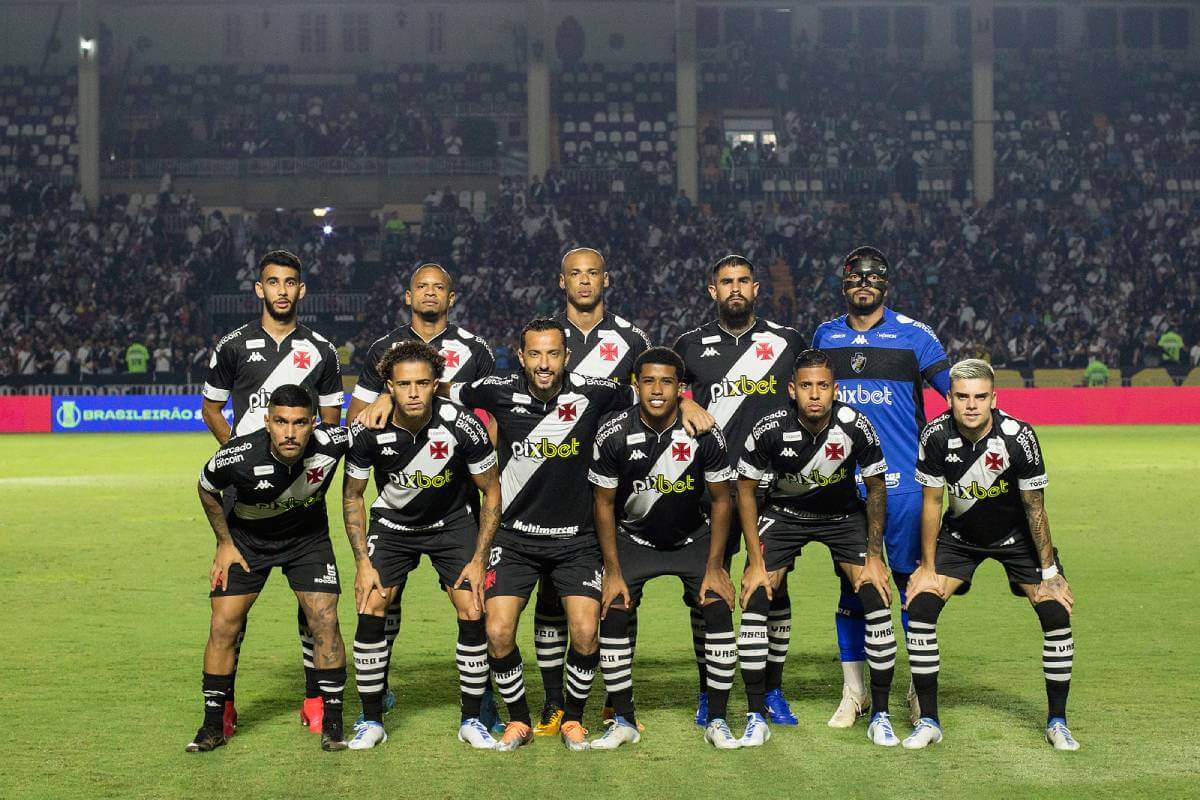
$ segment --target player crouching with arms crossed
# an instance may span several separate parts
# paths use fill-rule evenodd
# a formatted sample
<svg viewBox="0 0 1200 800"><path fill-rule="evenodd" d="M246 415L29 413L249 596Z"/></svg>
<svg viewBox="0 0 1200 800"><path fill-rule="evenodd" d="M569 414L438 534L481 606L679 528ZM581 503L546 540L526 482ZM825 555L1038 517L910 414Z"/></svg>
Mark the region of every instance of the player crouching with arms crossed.
<svg viewBox="0 0 1200 800"><path fill-rule="evenodd" d="M906 748L919 749L943 740L937 704L939 657L936 623L949 597L968 591L975 570L984 560L995 559L1003 565L1013 594L1029 598L1043 629L1042 661L1049 709L1045 737L1055 749L1073 751L1079 748L1065 721L1074 650L1070 618L1074 600L1051 541L1044 501L1047 478L1038 440L1031 426L996 410L993 369L984 361L969 358L954 365L950 372L949 410L931 422L922 433L915 477L923 486L921 563L910 579L908 648L911 670L922 714L912 734L902 742ZM942 517L943 492L949 490L949 507Z"/></svg>

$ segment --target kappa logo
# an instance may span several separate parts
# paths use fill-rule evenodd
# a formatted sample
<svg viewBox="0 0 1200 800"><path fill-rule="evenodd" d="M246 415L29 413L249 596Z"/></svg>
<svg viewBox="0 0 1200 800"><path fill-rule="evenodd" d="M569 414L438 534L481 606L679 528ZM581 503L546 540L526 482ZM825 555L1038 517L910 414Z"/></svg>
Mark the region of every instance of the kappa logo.
<svg viewBox="0 0 1200 800"><path fill-rule="evenodd" d="M629 461L638 460L642 460L646 458L646 455L642 451L638 450L632 450L629 456Z"/></svg>
<svg viewBox="0 0 1200 800"><path fill-rule="evenodd" d="M259 481L255 488L257 490L261 490L272 489L274 488L273 484L269 481L264 479Z"/></svg>
<svg viewBox="0 0 1200 800"><path fill-rule="evenodd" d="M529 415L530 413L527 409L521 406L516 406L512 409L512 413L516 414L525 415Z"/></svg>
<svg viewBox="0 0 1200 800"><path fill-rule="evenodd" d="M782 456L795 458L799 456L793 448L787 447L789 448L784 448L781 452Z"/></svg>
<svg viewBox="0 0 1200 800"><path fill-rule="evenodd" d="M868 341L865 335L860 334L852 340L851 344L856 345L867 345Z"/></svg>
<svg viewBox="0 0 1200 800"><path fill-rule="evenodd" d="M603 576L601 571L595 569L593 578L582 582L583 586L591 588L597 591L602 591L602 586Z"/></svg>
<svg viewBox="0 0 1200 800"><path fill-rule="evenodd" d="M260 362L265 362L266 360L262 353L255 351L250 354L245 363Z"/></svg>
<svg viewBox="0 0 1200 800"><path fill-rule="evenodd" d="M719 352L715 348L711 347L707 347L700 355L701 358L714 357L719 355Z"/></svg>
<svg viewBox="0 0 1200 800"><path fill-rule="evenodd" d="M327 563L325 575L314 578L314 583L329 585L338 585L339 581L336 565Z"/></svg>
<svg viewBox="0 0 1200 800"><path fill-rule="evenodd" d="M946 463L962 463L962 459L958 455L954 453L949 453L945 458Z"/></svg>
<svg viewBox="0 0 1200 800"><path fill-rule="evenodd" d="M382 455L394 456L398 455L398 452L389 446L385 446L381 451Z"/></svg>

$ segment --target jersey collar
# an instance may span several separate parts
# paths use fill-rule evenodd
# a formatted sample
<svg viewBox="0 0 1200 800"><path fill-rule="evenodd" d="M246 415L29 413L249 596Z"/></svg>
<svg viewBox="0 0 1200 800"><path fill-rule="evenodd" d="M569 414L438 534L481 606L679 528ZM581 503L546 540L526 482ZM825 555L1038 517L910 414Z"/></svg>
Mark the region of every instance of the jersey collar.
<svg viewBox="0 0 1200 800"><path fill-rule="evenodd" d="M736 343L742 338L748 335L765 330L767 326L764 318L756 316L754 324L739 335L736 335L724 328L719 319L715 319L712 324L721 334L730 338Z"/></svg>
<svg viewBox="0 0 1200 800"><path fill-rule="evenodd" d="M642 430L651 435L660 441L665 436L670 435L673 431L683 428L682 412L677 408L674 423L661 433L656 432L642 417L640 403L635 410L638 423Z"/></svg>
<svg viewBox="0 0 1200 800"><path fill-rule="evenodd" d="M439 338L444 336L450 329L450 325L449 323L431 338L426 339L417 333L411 322L405 326L407 330L415 340L428 344Z"/></svg>

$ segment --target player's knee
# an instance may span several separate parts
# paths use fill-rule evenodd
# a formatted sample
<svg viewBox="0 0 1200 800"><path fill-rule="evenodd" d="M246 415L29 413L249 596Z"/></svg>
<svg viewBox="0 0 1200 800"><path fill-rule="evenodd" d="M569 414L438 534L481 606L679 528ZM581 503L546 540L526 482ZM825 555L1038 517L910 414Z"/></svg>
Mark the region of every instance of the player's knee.
<svg viewBox="0 0 1200 800"><path fill-rule="evenodd" d="M868 583L864 583L859 589L857 593L857 599L860 601L863 612L869 613L888 608L888 604L883 599L876 587Z"/></svg>
<svg viewBox="0 0 1200 800"><path fill-rule="evenodd" d="M504 655L512 651L515 646L515 620L514 620L495 613L486 615L486 630L490 651L499 655Z"/></svg>
<svg viewBox="0 0 1200 800"><path fill-rule="evenodd" d="M945 601L932 592L922 592L908 602L908 615L911 621L928 624L936 624L939 616L945 605Z"/></svg>
<svg viewBox="0 0 1200 800"><path fill-rule="evenodd" d="M210 625L210 641L215 647L232 649L235 645L237 639L242 629L244 620L244 616L219 613L213 613Z"/></svg>
<svg viewBox="0 0 1200 800"><path fill-rule="evenodd" d="M571 646L580 653L587 654L594 652L598 649L598 632L599 620L590 615L579 615L568 620L568 625L571 641Z"/></svg>
<svg viewBox="0 0 1200 800"><path fill-rule="evenodd" d="M729 606L722 600L717 600L703 605L701 610L704 618L706 632L713 633L731 632L733 628L732 612Z"/></svg>
<svg viewBox="0 0 1200 800"><path fill-rule="evenodd" d="M1047 600L1035 604L1034 609L1038 616L1043 631L1057 630L1070 627L1070 615L1064 606L1056 600Z"/></svg>
<svg viewBox="0 0 1200 800"><path fill-rule="evenodd" d="M760 587L754 591L748 600L744 608L744 613L754 613L766 615L770 607L770 601L767 596L765 588Z"/></svg>
<svg viewBox="0 0 1200 800"><path fill-rule="evenodd" d="M610 607L605 616L600 622L600 635L604 638L624 638L628 636L630 619L630 613L623 609Z"/></svg>

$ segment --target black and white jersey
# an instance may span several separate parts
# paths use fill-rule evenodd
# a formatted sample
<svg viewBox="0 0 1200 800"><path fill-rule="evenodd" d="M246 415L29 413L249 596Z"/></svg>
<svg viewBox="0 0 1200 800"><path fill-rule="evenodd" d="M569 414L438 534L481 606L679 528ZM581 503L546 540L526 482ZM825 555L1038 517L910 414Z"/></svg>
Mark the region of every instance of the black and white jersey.
<svg viewBox="0 0 1200 800"><path fill-rule="evenodd" d="M592 447L602 416L632 404L632 390L607 380L568 374L558 395L543 403L532 394L523 373L504 377L493 376L467 384L452 384L451 400L471 408L482 408L496 418L498 433L498 456L501 475L502 509L501 528L534 537L566 538L594 531L591 492L587 477L592 453Z"/></svg>
<svg viewBox="0 0 1200 800"><path fill-rule="evenodd" d="M233 395L233 435L239 436L263 429L265 411L274 390L283 384L296 384L306 387L315 394L320 407L342 407L343 393L338 356L335 348L327 339L303 325L299 325L280 342L276 341L256 322L243 325L220 340L210 360L210 367L203 390L205 399L223 403Z"/></svg>
<svg viewBox="0 0 1200 800"><path fill-rule="evenodd" d="M389 420L383 429L371 430L356 424L351 427L352 444L346 459L345 471L348 476L367 480L373 468L378 496L371 508L371 518L385 528L401 532L436 529L465 513L477 490L470 476L482 473L497 464L496 454L488 439L486 430L473 412L436 397L429 421L415 434Z"/></svg>
<svg viewBox="0 0 1200 800"><path fill-rule="evenodd" d="M865 415L849 406L835 401L828 425L815 436L803 427L794 408L780 409L759 420L748 435L738 465L738 475L758 481L767 473L774 473L774 479L768 491L766 502L772 507L799 515L839 516L858 512L864 507L855 483L855 465L865 478L885 473L887 468L877 433Z"/></svg>
<svg viewBox="0 0 1200 800"><path fill-rule="evenodd" d="M751 328L737 337L729 333L715 320L681 335L673 347L685 362L685 382L689 384L695 401L705 407L714 417L724 433L729 446L730 465L735 468L746 438L755 422L773 411L790 406L787 391L795 358L807 346L798 331L759 318Z"/></svg>
<svg viewBox="0 0 1200 800"><path fill-rule="evenodd" d="M378 366L385 353L393 346L404 341L421 341L438 350L445 360L442 380L446 382L470 382L492 374L495 362L493 352L485 340L451 323L440 333L426 342L409 324L395 329L376 340L369 347L353 396L366 403L372 403L385 389L385 381L378 371Z"/></svg>
<svg viewBox="0 0 1200 800"><path fill-rule="evenodd" d="M1037 436L1029 424L993 409L991 430L987 436L974 443L960 433L949 410L924 427L919 444L915 479L922 485L934 488L947 487L949 503L943 519L943 528L966 542L980 546L1000 545L1015 537L1026 537L1030 535L1020 491L1042 489L1047 485L1047 476Z"/></svg>
<svg viewBox="0 0 1200 800"><path fill-rule="evenodd" d="M598 486L617 490L615 504L618 531L639 544L655 548L674 549L685 545L707 532L708 521L702 511L700 503L707 483L733 480L735 476L728 464L728 450L723 435L717 427L695 439L686 432L680 416L671 428L659 434L643 422L638 406L617 413L604 420L597 435L588 480Z"/></svg>
<svg viewBox="0 0 1200 800"><path fill-rule="evenodd" d="M651 346L648 337L642 330L623 318L606 311L597 325L585 334L568 319L565 311L554 318L563 327L567 346L570 352L567 364L567 371L582 376L614 380L621 383L632 383L633 366L637 357Z"/></svg>
<svg viewBox="0 0 1200 800"><path fill-rule="evenodd" d="M257 538L275 540L307 537L329 532L324 495L336 471L338 461L348 452L351 436L346 428L318 423L303 454L291 467L280 461L271 450L269 433L264 427L250 434L231 437L201 469L200 484L205 490L216 493L232 487L236 490L236 499L228 519L231 530L243 531Z"/></svg>

